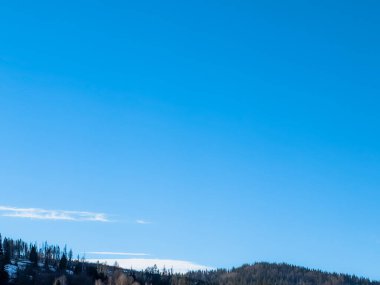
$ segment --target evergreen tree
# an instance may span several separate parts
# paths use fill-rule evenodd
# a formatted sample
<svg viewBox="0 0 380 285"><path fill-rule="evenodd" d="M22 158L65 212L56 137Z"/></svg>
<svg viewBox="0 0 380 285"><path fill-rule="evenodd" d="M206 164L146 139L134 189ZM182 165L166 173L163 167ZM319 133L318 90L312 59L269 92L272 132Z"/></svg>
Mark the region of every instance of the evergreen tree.
<svg viewBox="0 0 380 285"><path fill-rule="evenodd" d="M4 254L2 242L2 237L0 233L0 256L2 256Z"/></svg>
<svg viewBox="0 0 380 285"><path fill-rule="evenodd" d="M5 266L5 260L3 248L2 241L2 237L0 233L0 285L7 284L8 279L8 275L4 268Z"/></svg>
<svg viewBox="0 0 380 285"><path fill-rule="evenodd" d="M31 248L29 258L30 261L32 262L33 266L38 266L38 257L37 248L34 244Z"/></svg>
<svg viewBox="0 0 380 285"><path fill-rule="evenodd" d="M67 258L65 254L62 254L62 256L59 262L59 270L66 270L67 266L67 262L68 262Z"/></svg>
<svg viewBox="0 0 380 285"><path fill-rule="evenodd" d="M4 238L3 247L4 254L4 258L3 260L4 264L9 264L10 262L11 257L11 253L10 244L7 238Z"/></svg>
<svg viewBox="0 0 380 285"><path fill-rule="evenodd" d="M79 275L82 273L83 268L83 264L78 260L79 261L76 261L74 268L74 274Z"/></svg>
<svg viewBox="0 0 380 285"><path fill-rule="evenodd" d="M71 269L72 264L73 252L70 248L68 255L68 267Z"/></svg>

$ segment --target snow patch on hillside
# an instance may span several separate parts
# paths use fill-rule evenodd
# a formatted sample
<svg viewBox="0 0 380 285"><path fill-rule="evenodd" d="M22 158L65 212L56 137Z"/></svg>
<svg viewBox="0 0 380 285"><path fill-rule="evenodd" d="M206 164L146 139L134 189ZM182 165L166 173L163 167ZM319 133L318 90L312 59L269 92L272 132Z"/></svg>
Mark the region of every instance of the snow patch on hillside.
<svg viewBox="0 0 380 285"><path fill-rule="evenodd" d="M17 277L17 273L18 267L16 265L10 264L8 264L4 266L5 271L8 273L9 279L11 279L11 280L16 278Z"/></svg>

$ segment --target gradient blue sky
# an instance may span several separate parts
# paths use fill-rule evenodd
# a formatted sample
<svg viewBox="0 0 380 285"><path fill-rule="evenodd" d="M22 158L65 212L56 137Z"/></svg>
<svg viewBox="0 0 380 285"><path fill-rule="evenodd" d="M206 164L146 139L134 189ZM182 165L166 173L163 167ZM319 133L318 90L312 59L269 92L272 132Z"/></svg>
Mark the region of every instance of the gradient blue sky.
<svg viewBox="0 0 380 285"><path fill-rule="evenodd" d="M152 258L185 260L214 267L238 266L245 262L266 261L286 262L334 271L352 273L380 279L380 174L380 92L380 1L23 1L0 1L0 206L85 211L104 213L111 222L42 220L8 217L9 211L1 211L0 232L6 235L41 242L46 240L71 246L77 252L88 251L143 252ZM142 225L138 220L151 222Z"/></svg>

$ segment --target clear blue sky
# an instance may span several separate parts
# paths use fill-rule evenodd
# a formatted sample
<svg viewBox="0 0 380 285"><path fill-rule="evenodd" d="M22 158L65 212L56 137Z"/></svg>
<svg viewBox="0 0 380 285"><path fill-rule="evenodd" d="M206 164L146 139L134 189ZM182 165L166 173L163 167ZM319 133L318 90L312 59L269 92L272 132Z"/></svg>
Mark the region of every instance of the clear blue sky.
<svg viewBox="0 0 380 285"><path fill-rule="evenodd" d="M45 240L69 245L76 251L127 251L148 253L151 258L179 259L216 267L238 266L245 262L266 261L286 262L334 271L353 273L380 279L380 174L380 80L380 3L376 1L62 1L14 1L0 2L0 207L55 209L104 213L111 222L44 220L9 217L14 211L1 211L0 230L3 234L40 242ZM137 220L151 222L142 225Z"/></svg>

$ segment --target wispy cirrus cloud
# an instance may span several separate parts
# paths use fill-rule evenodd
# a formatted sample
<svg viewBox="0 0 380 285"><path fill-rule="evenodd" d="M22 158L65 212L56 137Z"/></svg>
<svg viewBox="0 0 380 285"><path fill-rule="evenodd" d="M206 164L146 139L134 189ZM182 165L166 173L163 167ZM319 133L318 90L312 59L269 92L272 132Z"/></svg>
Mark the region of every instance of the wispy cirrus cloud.
<svg viewBox="0 0 380 285"><path fill-rule="evenodd" d="M36 208L24 208L4 206L0 206L0 216L6 217L19 218L25 218L42 220L78 221L111 222L105 213L98 213L82 211L77 211L55 210L51 210Z"/></svg>
<svg viewBox="0 0 380 285"><path fill-rule="evenodd" d="M140 219L139 219L135 221L137 222L135 223L140 224L151 224L151 222Z"/></svg>
<svg viewBox="0 0 380 285"><path fill-rule="evenodd" d="M147 256L150 254L142 253L124 252L119 252L101 251L91 251L87 253L89 254L100 255L107 255L124 256Z"/></svg>

